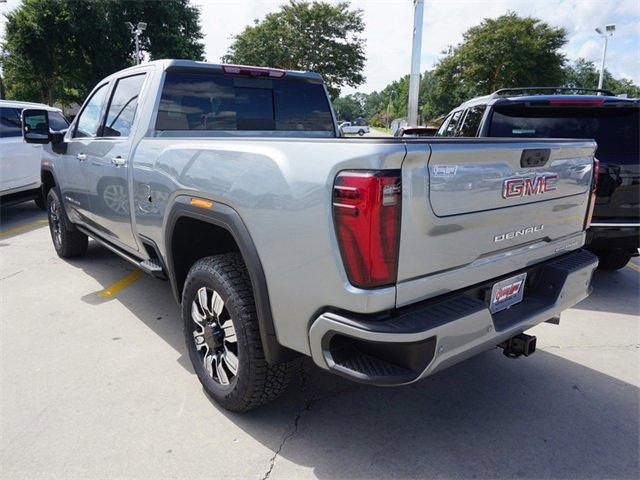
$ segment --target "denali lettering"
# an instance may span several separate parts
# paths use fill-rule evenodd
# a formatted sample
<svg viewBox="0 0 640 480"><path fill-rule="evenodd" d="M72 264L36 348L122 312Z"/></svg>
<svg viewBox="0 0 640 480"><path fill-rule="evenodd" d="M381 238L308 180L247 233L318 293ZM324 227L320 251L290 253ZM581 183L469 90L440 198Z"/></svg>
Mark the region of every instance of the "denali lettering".
<svg viewBox="0 0 640 480"><path fill-rule="evenodd" d="M545 176L537 176L532 178L528 177L509 179L504 181L502 195L504 199L536 195L542 194L548 192L557 190L557 175L547 175Z"/></svg>
<svg viewBox="0 0 640 480"><path fill-rule="evenodd" d="M511 239L521 236L533 233L540 231L544 229L544 225L535 225L524 228L520 230L513 231L497 235L493 238L495 243L500 242L504 240Z"/></svg>

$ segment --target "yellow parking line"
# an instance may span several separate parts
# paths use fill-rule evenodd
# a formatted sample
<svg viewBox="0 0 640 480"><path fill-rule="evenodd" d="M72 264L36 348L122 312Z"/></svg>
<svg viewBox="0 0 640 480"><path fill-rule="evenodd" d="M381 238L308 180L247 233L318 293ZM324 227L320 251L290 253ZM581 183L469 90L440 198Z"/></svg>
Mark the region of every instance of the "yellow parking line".
<svg viewBox="0 0 640 480"><path fill-rule="evenodd" d="M640 272L640 266L636 265L634 262L630 262L626 265L630 268L638 272Z"/></svg>
<svg viewBox="0 0 640 480"><path fill-rule="evenodd" d="M43 225L48 223L48 220L44 219L33 222L19 226L8 229L0 232L0 238L16 235L39 227Z"/></svg>
<svg viewBox="0 0 640 480"><path fill-rule="evenodd" d="M113 297L120 291L137 280L143 273L140 269L136 269L126 276L119 280L113 284L107 287L99 293L99 297Z"/></svg>

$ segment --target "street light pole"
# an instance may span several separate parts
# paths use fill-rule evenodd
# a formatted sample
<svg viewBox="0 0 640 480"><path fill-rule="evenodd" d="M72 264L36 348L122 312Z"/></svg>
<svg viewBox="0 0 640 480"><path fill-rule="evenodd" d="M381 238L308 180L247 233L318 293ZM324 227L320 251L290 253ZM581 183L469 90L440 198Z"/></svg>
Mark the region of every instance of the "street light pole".
<svg viewBox="0 0 640 480"><path fill-rule="evenodd" d="M420 63L422 40L423 18L424 0L414 0L414 22L411 67L409 90L408 109L408 125L418 125L418 107L419 97L420 75Z"/></svg>
<svg viewBox="0 0 640 480"><path fill-rule="evenodd" d="M144 22L140 22L135 26L130 22L124 22L131 30L132 36L133 34L135 39L135 43L136 55L135 53L136 60L136 64L140 64L141 62L139 48L139 37L146 28L148 24Z"/></svg>
<svg viewBox="0 0 640 480"><path fill-rule="evenodd" d="M608 42L608 38L614 34L615 28L615 24L608 24L605 28L605 33L599 27L594 30L604 38L604 45L602 53L601 65L597 90L601 90L603 88L603 84L605 67L605 62ZM602 92L597 92L600 94Z"/></svg>

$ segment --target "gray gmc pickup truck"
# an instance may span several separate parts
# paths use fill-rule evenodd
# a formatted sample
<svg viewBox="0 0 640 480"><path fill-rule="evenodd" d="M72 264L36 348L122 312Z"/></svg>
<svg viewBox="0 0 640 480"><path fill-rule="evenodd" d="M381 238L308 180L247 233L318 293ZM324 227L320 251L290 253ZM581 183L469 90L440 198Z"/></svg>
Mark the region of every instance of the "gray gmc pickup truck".
<svg viewBox="0 0 640 480"><path fill-rule="evenodd" d="M42 180L47 197L50 228L55 249L63 259L84 254L89 236L150 274L168 280L181 307L186 344L193 367L206 392L227 409L241 412L276 397L286 386L297 356L309 355L319 367L355 381L379 385L408 384L497 345L509 358L533 353L536 339L522 332L544 321L557 322L560 312L587 297L597 257L582 249L594 197L594 142L586 140L508 139L342 138L322 79L318 74L164 59L117 72L98 84L65 134L50 132L45 110L30 109L23 113L23 136L28 143L42 143L54 154L42 164Z"/></svg>

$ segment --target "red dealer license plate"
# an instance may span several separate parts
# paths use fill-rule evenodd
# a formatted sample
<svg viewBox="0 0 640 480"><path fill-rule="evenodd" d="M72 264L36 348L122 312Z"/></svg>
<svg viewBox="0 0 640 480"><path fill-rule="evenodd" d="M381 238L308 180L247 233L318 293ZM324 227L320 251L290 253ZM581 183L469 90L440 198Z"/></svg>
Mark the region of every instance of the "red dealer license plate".
<svg viewBox="0 0 640 480"><path fill-rule="evenodd" d="M494 284L491 295L490 307L490 311L492 314L510 307L522 301L524 292L526 277L526 272Z"/></svg>

